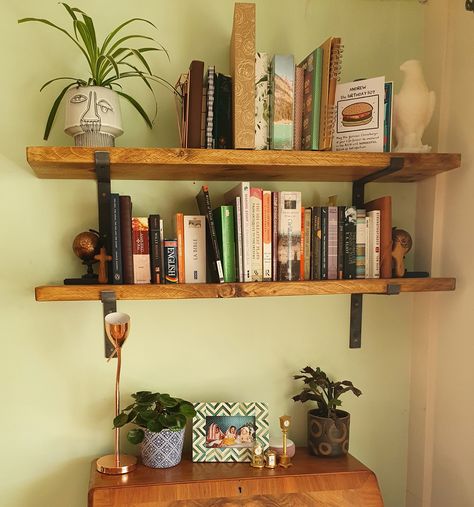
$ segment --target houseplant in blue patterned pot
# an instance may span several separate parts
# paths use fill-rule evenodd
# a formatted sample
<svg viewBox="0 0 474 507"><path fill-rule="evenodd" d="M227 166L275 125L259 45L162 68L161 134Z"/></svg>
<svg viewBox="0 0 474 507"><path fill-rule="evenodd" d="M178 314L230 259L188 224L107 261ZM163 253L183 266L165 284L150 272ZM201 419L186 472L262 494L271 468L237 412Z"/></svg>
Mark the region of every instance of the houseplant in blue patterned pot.
<svg viewBox="0 0 474 507"><path fill-rule="evenodd" d="M351 392L358 397L363 393L348 380L338 381L330 380L326 373L319 368L314 368L307 366L301 370L299 375L294 376L294 380L302 380L304 384L303 390L292 399L299 402L314 401L318 407L308 411L308 447L311 453L319 457L335 457L347 454L349 446L349 438L350 416L348 412L339 409L341 403L340 396L347 392Z"/></svg>
<svg viewBox="0 0 474 507"><path fill-rule="evenodd" d="M114 419L113 423L115 428L121 427L128 423L132 423L139 427L129 430L127 440L133 444L140 444L142 463L147 466L155 468L167 468L177 465L181 460L185 428L187 418L194 418L195 412L193 404L180 398L173 398L168 394L153 393L149 391L140 391L131 395L135 401L128 406Z"/></svg>

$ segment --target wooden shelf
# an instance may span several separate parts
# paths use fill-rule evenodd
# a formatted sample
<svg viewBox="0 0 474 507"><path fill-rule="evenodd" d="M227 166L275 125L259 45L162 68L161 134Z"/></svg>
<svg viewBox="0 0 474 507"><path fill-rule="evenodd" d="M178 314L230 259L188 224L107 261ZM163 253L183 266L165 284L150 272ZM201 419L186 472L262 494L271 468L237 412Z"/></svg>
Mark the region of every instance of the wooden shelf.
<svg viewBox="0 0 474 507"><path fill-rule="evenodd" d="M313 295L357 294L387 294L389 285L400 285L400 292L451 291L455 289L455 278L399 278L395 279L338 280L324 281L270 282L229 283L221 284L133 285L84 285L40 286L35 289L36 301L89 301L100 300L100 291L111 290L115 291L118 300L149 300L172 299L219 298L292 296Z"/></svg>
<svg viewBox="0 0 474 507"><path fill-rule="evenodd" d="M409 154L295 151L282 151L268 150L264 151L163 148L90 148L68 147L27 147L27 159L38 178L57 179L96 179L94 168L94 152L98 150L110 152L112 179L139 180L268 181L272 180L287 181L314 181L351 182L387 167L391 157L404 157L404 166L402 170L376 180L382 182L412 182L421 180L459 167L461 159L460 154Z"/></svg>
<svg viewBox="0 0 474 507"><path fill-rule="evenodd" d="M257 469L250 467L248 463L193 463L187 458L175 467L163 469L152 469L139 464L136 470L126 475L107 475L97 472L95 459L91 466L88 499L88 507L190 507L207 507L220 505L233 506L255 505L264 506L307 506L311 505L349 507L383 507L383 502L375 474L363 464L350 455L338 458L321 459L310 455L306 448L297 448L296 456L292 459L293 466L287 469Z"/></svg>

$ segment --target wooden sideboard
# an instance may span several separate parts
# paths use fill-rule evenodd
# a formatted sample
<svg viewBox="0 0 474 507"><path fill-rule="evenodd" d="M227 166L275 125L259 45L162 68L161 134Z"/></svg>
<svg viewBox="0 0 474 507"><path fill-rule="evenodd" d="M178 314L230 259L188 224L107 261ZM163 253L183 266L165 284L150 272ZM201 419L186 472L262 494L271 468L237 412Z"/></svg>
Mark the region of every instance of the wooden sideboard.
<svg viewBox="0 0 474 507"><path fill-rule="evenodd" d="M284 506L304 507L308 506L347 507L383 507L383 502L375 474L351 455L335 459L322 459L311 456L305 448L298 448L293 461L294 465L288 469L254 469L247 463L193 463L185 458L178 466L167 469L152 469L141 465L132 473L120 476L109 476L98 473L95 468L95 460L92 464L88 498L88 507L232 507L242 506L253 507Z"/></svg>

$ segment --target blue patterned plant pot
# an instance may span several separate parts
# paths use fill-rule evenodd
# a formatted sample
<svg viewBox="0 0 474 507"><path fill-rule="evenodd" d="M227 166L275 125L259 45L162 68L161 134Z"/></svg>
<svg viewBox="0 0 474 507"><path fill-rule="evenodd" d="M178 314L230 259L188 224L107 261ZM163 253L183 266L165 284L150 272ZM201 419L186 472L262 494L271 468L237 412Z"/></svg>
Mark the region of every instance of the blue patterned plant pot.
<svg viewBox="0 0 474 507"><path fill-rule="evenodd" d="M185 429L178 431L173 431L166 429L157 433L144 429L145 436L141 446L141 453L142 463L148 467L157 468L165 468L172 467L178 464L181 460L184 438Z"/></svg>

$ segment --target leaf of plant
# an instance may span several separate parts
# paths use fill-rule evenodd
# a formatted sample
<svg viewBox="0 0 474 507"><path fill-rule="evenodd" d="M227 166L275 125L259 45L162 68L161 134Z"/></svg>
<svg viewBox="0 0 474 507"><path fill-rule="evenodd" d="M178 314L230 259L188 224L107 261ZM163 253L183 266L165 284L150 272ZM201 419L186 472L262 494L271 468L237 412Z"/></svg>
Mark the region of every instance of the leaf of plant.
<svg viewBox="0 0 474 507"><path fill-rule="evenodd" d="M138 401L140 401L143 396L147 395L152 394L151 391L140 391L138 392L133 394L130 396Z"/></svg>
<svg viewBox="0 0 474 507"><path fill-rule="evenodd" d="M105 39L101 49L101 53L104 53L109 44L116 34L122 29L129 24L136 21L141 21L146 23L157 29L157 28L153 23L148 20L141 18L133 18L124 22L113 30Z"/></svg>
<svg viewBox="0 0 474 507"><path fill-rule="evenodd" d="M43 139L46 140L48 139L57 111L62 100L64 96L68 89L75 85L75 83L70 83L61 91L54 102L51 110L48 117L46 125Z"/></svg>
<svg viewBox="0 0 474 507"><path fill-rule="evenodd" d="M116 428L124 426L128 421L128 414L126 414L122 412L117 416L114 418L113 423L114 428Z"/></svg>
<svg viewBox="0 0 474 507"><path fill-rule="evenodd" d="M137 39L150 40L158 44L156 40L152 37L144 35L132 34L123 37L117 40L111 47L107 52L107 54L111 55L115 57L117 57L116 56L114 52L120 49L120 45L121 45L126 41L132 39Z"/></svg>
<svg viewBox="0 0 474 507"><path fill-rule="evenodd" d="M131 52L135 55L137 59L139 59L146 69L149 74L152 74L152 72L150 67L148 63L141 53L136 50L132 48L130 48Z"/></svg>
<svg viewBox="0 0 474 507"><path fill-rule="evenodd" d="M159 413L153 410L145 410L147 411L140 412L140 416L145 420L148 422L149 421L158 419Z"/></svg>
<svg viewBox="0 0 474 507"><path fill-rule="evenodd" d="M158 432L162 431L163 427L159 420L150 420L147 424L147 429L152 432Z"/></svg>
<svg viewBox="0 0 474 507"><path fill-rule="evenodd" d="M127 435L127 439L130 443L134 444L138 444L142 442L144 437L144 431L141 429L133 429L129 431Z"/></svg>
<svg viewBox="0 0 474 507"><path fill-rule="evenodd" d="M184 402L179 405L179 409L180 413L186 417L190 418L195 416L196 412L192 404L190 403Z"/></svg>
<svg viewBox="0 0 474 507"><path fill-rule="evenodd" d="M79 48L86 58L89 64L91 63L88 55L84 48L80 45L78 41L66 30L56 25L48 20L40 18L23 18L19 20L18 19L18 23L32 22L39 22L45 24L54 28L60 31L73 41L74 44Z"/></svg>
<svg viewBox="0 0 474 507"><path fill-rule="evenodd" d="M174 407L178 405L178 401L174 398L167 394L161 394L159 398L159 402L165 407Z"/></svg>
<svg viewBox="0 0 474 507"><path fill-rule="evenodd" d="M79 78L71 77L60 77L53 79L43 84L39 91L41 91L45 88L50 84L56 81L61 80L70 80L74 82L72 83L78 83L82 86L86 86L86 82Z"/></svg>

